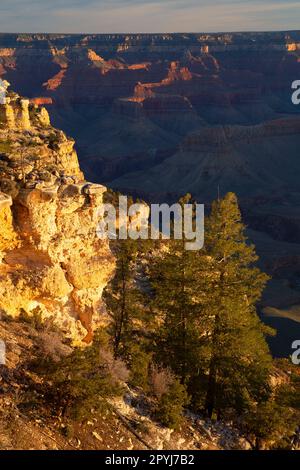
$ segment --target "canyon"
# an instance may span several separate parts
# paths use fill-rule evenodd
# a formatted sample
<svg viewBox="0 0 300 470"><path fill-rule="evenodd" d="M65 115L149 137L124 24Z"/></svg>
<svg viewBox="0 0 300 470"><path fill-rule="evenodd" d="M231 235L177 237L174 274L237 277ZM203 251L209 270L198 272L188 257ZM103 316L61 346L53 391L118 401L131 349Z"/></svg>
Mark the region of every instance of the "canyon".
<svg viewBox="0 0 300 470"><path fill-rule="evenodd" d="M188 191L208 206L213 199L231 190L237 193L250 238L256 245L262 266L272 277L260 307L266 313L264 320L278 328L278 337L270 342L278 355L289 355L289 344L300 335L300 318L288 314L300 303L300 192L299 188L300 108L292 103L292 83L300 78L300 31L285 32L253 33L103 35L35 34L0 34L0 78L9 81L16 92L26 97L33 112L42 105L49 113L53 124L75 139L81 167L87 179L130 195L141 197L149 202L173 202ZM72 154L73 139L60 144L68 154ZM72 157L69 161L71 175L76 174L76 164ZM77 204L83 204L86 197L78 189ZM37 126L48 125L44 110ZM73 291L65 296L70 300L78 297ZM268 316L273 307L277 313L276 317ZM54 204L58 210L60 195ZM68 275L68 283L74 277L74 273ZM81 282L76 288L81 292Z"/></svg>

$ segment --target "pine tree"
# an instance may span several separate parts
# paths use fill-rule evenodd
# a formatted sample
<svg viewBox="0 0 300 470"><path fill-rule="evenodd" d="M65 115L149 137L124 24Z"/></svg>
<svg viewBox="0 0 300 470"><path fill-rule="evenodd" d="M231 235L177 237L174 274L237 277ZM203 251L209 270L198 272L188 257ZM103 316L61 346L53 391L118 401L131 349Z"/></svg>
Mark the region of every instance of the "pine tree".
<svg viewBox="0 0 300 470"><path fill-rule="evenodd" d="M148 389L148 373L152 357L150 332L152 318L151 311L148 307L149 295L145 292L147 285L145 286L144 266L141 262L151 250L152 242L145 240L122 240L118 238L110 244L116 259L116 268L114 277L105 290L104 295L107 311L111 318L108 330L112 344L115 358L121 357L130 368L130 378L129 382L133 385ZM117 207L120 194L110 191L105 194L105 201L110 203ZM143 201L135 201L128 197L128 206L134 203Z"/></svg>
<svg viewBox="0 0 300 470"><path fill-rule="evenodd" d="M211 261L211 273L209 302L205 308L206 314L211 320L211 331L209 353L208 382L205 405L206 412L210 418L216 409L218 413L223 409L229 408L242 409L261 396L268 393L267 379L271 363L271 359L264 335L272 331L263 325L258 318L255 306L261 295L268 278L255 265L257 258L253 245L248 244L245 234L245 228L241 221L241 217L236 196L232 193L228 193L223 199L213 203L211 214L207 221L206 232L205 250Z"/></svg>
<svg viewBox="0 0 300 470"><path fill-rule="evenodd" d="M170 365L173 371L185 381L189 373L189 366L193 360L189 356L192 350L193 333L192 324L193 306L188 287L188 277L187 268L188 258L182 242L174 242L174 244L170 244L170 251L163 259L158 262L152 272L153 278L152 284L155 290L155 308L159 313L163 320L163 325L159 332L159 359L166 365Z"/></svg>
<svg viewBox="0 0 300 470"><path fill-rule="evenodd" d="M183 236L182 240L171 240L165 247L162 253L158 255L151 268L150 275L154 293L153 309L161 320L161 327L158 332L156 356L158 361L171 369L181 380L182 384L187 384L198 368L202 351L201 335L203 331L204 318L199 322L201 315L201 299L205 290L204 277L195 271L195 252L186 250L186 240ZM191 196L187 195L178 202L182 204L191 203ZM202 261L205 266L205 258L199 258L198 269Z"/></svg>
<svg viewBox="0 0 300 470"><path fill-rule="evenodd" d="M234 409L242 411L255 401L268 395L268 376L271 363L271 358L264 336L272 331L260 322L255 306L268 279L255 265L257 257L253 246L247 243L236 196L229 193L223 200L213 203L211 214L206 221L205 248L198 252L185 250L185 240L170 240L167 252L157 259L152 270L152 282L155 294L154 307L161 317L162 324L157 344L157 359L174 372L188 388L194 406L204 409L210 418L215 411L219 415L226 410Z"/></svg>
<svg viewBox="0 0 300 470"><path fill-rule="evenodd" d="M114 253L116 257L116 271L113 279L107 288L104 295L108 313L111 317L110 330L110 334L112 338L114 353L115 357L128 354L128 342L130 342L134 318L139 315L138 299L139 295L138 289L136 288L134 276L134 266L136 259L137 251L138 247L136 242L131 240L118 240L114 246Z"/></svg>
<svg viewBox="0 0 300 470"><path fill-rule="evenodd" d="M170 385L167 391L162 396L159 401L156 412L157 417L160 421L164 425L175 430L179 428L182 421L182 417L184 408L189 402L188 396L184 385L179 382L178 380L174 380Z"/></svg>

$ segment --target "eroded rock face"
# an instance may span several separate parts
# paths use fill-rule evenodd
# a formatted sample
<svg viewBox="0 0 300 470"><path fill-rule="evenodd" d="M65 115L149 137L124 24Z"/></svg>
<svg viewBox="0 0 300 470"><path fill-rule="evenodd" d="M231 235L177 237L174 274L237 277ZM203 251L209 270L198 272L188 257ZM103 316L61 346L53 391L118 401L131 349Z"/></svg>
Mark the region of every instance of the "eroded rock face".
<svg viewBox="0 0 300 470"><path fill-rule="evenodd" d="M3 191L0 195L0 311L15 317L20 315L37 316L43 321L56 325L62 330L76 343L92 339L93 330L103 319L104 308L101 298L103 290L114 271L114 259L109 249L108 242L99 239L96 234L98 208L106 188L100 185L91 185L85 181L79 167L73 141L66 138L64 134L48 125L47 130L42 120L37 120L31 126L30 134L22 133L20 129L4 127L0 134L0 147L6 151L0 154L0 182ZM37 115L41 116L41 111L37 107Z"/></svg>
<svg viewBox="0 0 300 470"><path fill-rule="evenodd" d="M19 242L15 247L4 252L3 259L5 264L3 268L4 274L0 284L0 308L15 316L19 314L21 309L28 313L41 314L43 318L48 318L76 339L90 339L93 327L99 321L102 307L101 298L103 289L106 285L112 273L114 263L107 243L98 239L96 233L98 204L102 202L102 196L106 188L99 186L98 193L92 200L81 192L81 185L71 185L59 184L49 187L43 187L28 189L21 189L13 205L14 223Z"/></svg>
<svg viewBox="0 0 300 470"><path fill-rule="evenodd" d="M37 126L48 127L50 126L50 120L49 115L46 109L38 106L38 104L27 99L22 98L15 93L4 91L4 95L0 103L0 128L12 130L12 129L29 130L33 127ZM9 85L7 81L7 85Z"/></svg>
<svg viewBox="0 0 300 470"><path fill-rule="evenodd" d="M7 34L0 35L0 77L10 80L16 90L39 103L44 100L54 122L75 137L80 150L81 164L86 174L100 182L105 181L118 190L131 189L139 192L138 184L127 186L127 176L133 171L151 169L176 152L190 134L205 127L214 131L215 126L250 126L263 124L269 121L280 120L288 115L292 118L299 112L291 102L291 84L300 74L300 31L294 32L194 34L83 35ZM153 187L146 192L148 196L158 191ZM147 173L143 183L147 184Z"/></svg>

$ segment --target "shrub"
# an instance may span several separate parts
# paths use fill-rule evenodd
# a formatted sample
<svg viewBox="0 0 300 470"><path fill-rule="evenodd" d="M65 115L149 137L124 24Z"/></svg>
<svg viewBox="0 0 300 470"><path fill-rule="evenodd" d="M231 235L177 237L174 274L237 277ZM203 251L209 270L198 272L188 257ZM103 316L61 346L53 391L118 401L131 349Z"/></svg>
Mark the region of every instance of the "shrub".
<svg viewBox="0 0 300 470"><path fill-rule="evenodd" d="M52 150L56 150L58 149L58 145L60 141L60 139L58 135L54 133L53 133L49 135L48 142L48 147Z"/></svg>
<svg viewBox="0 0 300 470"><path fill-rule="evenodd" d="M170 385L174 382L175 378L174 374L172 373L170 369L166 368L159 367L155 365L152 368L150 376L150 385L153 393L156 398L160 400L162 396L168 392Z"/></svg>
<svg viewBox="0 0 300 470"><path fill-rule="evenodd" d="M102 358L100 352L103 345L100 335L96 335L93 344L84 348L75 348L72 353L67 356L63 357L58 361L53 359L50 355L35 361L30 365L31 369L44 377L44 383L45 387L44 396L48 407L58 415L67 416L77 420L88 418L93 410L102 410L108 406L105 398L122 393L122 389L112 377L105 362Z"/></svg>
<svg viewBox="0 0 300 470"><path fill-rule="evenodd" d="M22 308L20 309L19 320L26 323L30 324L32 327L38 331L42 331L45 327L42 316L42 313L39 307L37 307L29 313L25 310Z"/></svg>
<svg viewBox="0 0 300 470"><path fill-rule="evenodd" d="M175 430L179 428L182 421L183 409L189 403L187 392L185 386L180 383L176 378L169 387L168 391L162 395L157 407L156 414L157 417L163 425L164 425Z"/></svg>
<svg viewBox="0 0 300 470"><path fill-rule="evenodd" d="M152 356L147 352L139 345L135 344L136 345L131 345L130 352L130 384L133 386L140 387L146 390L148 389L149 369Z"/></svg>
<svg viewBox="0 0 300 470"><path fill-rule="evenodd" d="M113 381L117 382L120 381L127 382L128 378L129 380L130 373L124 361L123 361L119 358L114 358L113 354L111 350L104 348L106 349L101 350L101 357L106 365Z"/></svg>
<svg viewBox="0 0 300 470"><path fill-rule="evenodd" d="M243 414L240 428L245 436L256 450L260 450L270 445L274 447L282 440L284 436L291 436L294 434L296 426L290 409L279 405L275 401L270 400L257 405Z"/></svg>
<svg viewBox="0 0 300 470"><path fill-rule="evenodd" d="M43 356L50 359L55 362L59 362L62 358L66 357L72 353L72 348L63 343L63 339L60 333L52 331L46 331L39 334L39 342L40 350Z"/></svg>

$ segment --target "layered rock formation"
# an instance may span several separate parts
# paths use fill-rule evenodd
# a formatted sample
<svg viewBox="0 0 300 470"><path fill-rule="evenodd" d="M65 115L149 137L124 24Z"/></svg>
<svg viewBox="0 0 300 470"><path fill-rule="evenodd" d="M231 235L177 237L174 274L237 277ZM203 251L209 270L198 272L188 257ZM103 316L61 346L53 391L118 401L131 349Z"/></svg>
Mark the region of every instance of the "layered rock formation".
<svg viewBox="0 0 300 470"><path fill-rule="evenodd" d="M0 207L1 232L0 237L0 310L5 314L14 316L23 315L56 325L66 333L74 342L89 341L92 336L93 328L100 322L103 311L101 297L103 289L111 276L114 268L114 261L107 242L98 239L96 234L97 222L97 209L107 188L86 182L79 167L73 140L68 139L64 134L50 126L47 111L37 105L31 105L14 94L9 102L0 106L3 112L0 116ZM15 117L8 122L7 115L10 111Z"/></svg>
<svg viewBox="0 0 300 470"><path fill-rule="evenodd" d="M21 98L20 96L13 92L8 91L9 83L6 81L2 81L2 99L0 102L0 125L2 129L7 129L11 130L13 129L28 130L32 127L39 126L46 127L50 125L50 119L48 113L45 108L39 107L37 102L34 101L30 103L28 99Z"/></svg>
<svg viewBox="0 0 300 470"><path fill-rule="evenodd" d="M54 123L76 138L84 171L91 177L97 177L98 181L112 181L135 168L149 168L174 152L189 133L204 126L229 125L252 125L297 113L291 102L291 84L298 76L300 67L299 56L300 33L296 31L275 33L177 34L133 35L30 35L6 34L0 35L0 76L9 80L17 91L34 99L44 99Z"/></svg>

